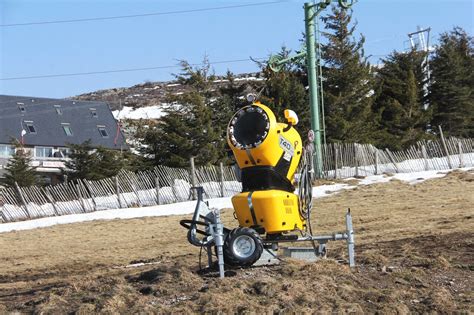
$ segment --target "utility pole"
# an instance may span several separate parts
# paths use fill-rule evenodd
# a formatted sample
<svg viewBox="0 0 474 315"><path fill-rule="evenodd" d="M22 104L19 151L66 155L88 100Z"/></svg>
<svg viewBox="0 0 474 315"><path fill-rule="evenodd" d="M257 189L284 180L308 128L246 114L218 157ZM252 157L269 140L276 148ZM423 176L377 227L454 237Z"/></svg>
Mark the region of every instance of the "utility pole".
<svg viewBox="0 0 474 315"><path fill-rule="evenodd" d="M314 148L314 165L315 175L318 179L322 177L323 166L321 139L321 120L320 116L321 102L319 98L319 91L322 87L321 73L318 74L317 67L317 63L315 49L316 45L315 34L315 20L318 16L320 12L333 2L338 2L339 6L345 9L351 8L355 0L323 0L318 3L310 3L308 2L304 4L305 20L306 52L301 52L293 56L286 58L281 58L278 56L272 56L269 61L269 68L276 72L281 70L282 65L290 61L306 57L307 71L309 85L309 89L311 116L311 128L314 134L314 138L313 142ZM317 82L321 82L321 87L320 84Z"/></svg>
<svg viewBox="0 0 474 315"><path fill-rule="evenodd" d="M304 3L305 19L306 47L306 58L309 92L311 115L311 128L314 133L314 149L315 155L314 164L315 176L318 178L322 177L322 161L321 138L320 108L319 104L318 77L315 54L315 25L314 20L316 15L315 8L316 5L309 3Z"/></svg>
<svg viewBox="0 0 474 315"><path fill-rule="evenodd" d="M430 44L429 45L430 34L431 28L422 29L419 25L416 32L409 33L408 36L410 41L411 49L417 51L422 51L426 54L423 62L422 67L424 74L424 79L423 90L425 99L424 108L426 111L429 107L429 103L427 98L429 91L429 87L431 83L431 74L429 62Z"/></svg>

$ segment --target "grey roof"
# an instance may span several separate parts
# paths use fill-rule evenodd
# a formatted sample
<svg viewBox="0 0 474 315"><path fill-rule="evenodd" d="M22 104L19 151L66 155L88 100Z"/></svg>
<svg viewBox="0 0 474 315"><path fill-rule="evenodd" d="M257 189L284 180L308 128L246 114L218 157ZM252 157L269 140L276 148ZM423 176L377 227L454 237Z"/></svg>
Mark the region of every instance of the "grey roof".
<svg viewBox="0 0 474 315"><path fill-rule="evenodd" d="M25 145L49 146L65 146L69 143L78 144L90 139L93 145L114 149L126 148L125 139L120 131L117 137L117 123L106 103L94 101L85 101L16 96L0 95L0 143L9 144L12 138L20 139L22 129L28 130L24 121L32 121L36 130L36 134L27 133L24 138ZM69 124L72 131L72 136L67 136L61 124ZM99 131L98 126L105 126L109 137L103 138ZM91 108L96 109L97 117L92 117ZM55 105L60 105L61 115L57 113ZM25 111L21 112L19 103L23 103Z"/></svg>

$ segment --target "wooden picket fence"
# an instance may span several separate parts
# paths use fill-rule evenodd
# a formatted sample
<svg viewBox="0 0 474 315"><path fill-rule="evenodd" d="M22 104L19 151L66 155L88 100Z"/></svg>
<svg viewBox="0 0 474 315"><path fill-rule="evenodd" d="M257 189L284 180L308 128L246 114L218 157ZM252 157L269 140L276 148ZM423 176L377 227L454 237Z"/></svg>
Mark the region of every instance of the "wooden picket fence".
<svg viewBox="0 0 474 315"><path fill-rule="evenodd" d="M323 146L323 177L329 179L334 179L356 177L381 174L384 173L405 173L421 171L450 169L474 166L474 143L473 139L442 138L444 139L433 141L421 141L405 150L399 151L381 150L369 144L346 143L336 143Z"/></svg>
<svg viewBox="0 0 474 315"><path fill-rule="evenodd" d="M9 222L51 216L82 213L111 209L148 206L180 202L194 199L189 189L193 186L204 186L205 198L214 198L231 196L241 191L241 185L238 181L235 168L222 165L218 166L208 166L189 170L180 168L173 168L162 166L154 168L153 170L135 173L122 170L116 177L95 181L81 180L43 187L16 187L0 189L0 222Z"/></svg>
<svg viewBox="0 0 474 315"><path fill-rule="evenodd" d="M195 199L190 189L194 186L203 186L206 198L228 197L240 192L242 187L238 179L238 173L234 167L224 165L195 168L192 158L190 169L165 167L161 166L149 171L135 173L122 170L116 177L95 181L81 180L43 187L17 187L0 189L0 223L52 216L82 213L111 209L148 206L173 203ZM474 143L472 139L443 138L438 141L422 141L406 150L394 152L387 149L381 150L369 144L352 144L336 143L323 146L323 177L328 179L358 177L388 173L403 173L430 170L440 170L474 166Z"/></svg>

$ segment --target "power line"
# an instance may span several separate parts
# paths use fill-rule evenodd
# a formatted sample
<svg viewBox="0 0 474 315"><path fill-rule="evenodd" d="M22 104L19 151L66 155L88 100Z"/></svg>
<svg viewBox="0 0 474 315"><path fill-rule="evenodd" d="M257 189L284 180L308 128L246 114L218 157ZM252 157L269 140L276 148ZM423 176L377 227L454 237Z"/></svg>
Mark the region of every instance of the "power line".
<svg viewBox="0 0 474 315"><path fill-rule="evenodd" d="M271 5L286 2L289 0L280 0L278 1L274 1L253 3L236 5L195 9L161 12L127 15L100 17L82 18L78 19L62 20L45 21L31 22L20 23L4 24L0 24L0 27L6 27L29 26L36 25L57 24L68 23L85 22L106 20L110 20L132 18L153 16L157 16L179 14L210 11L230 9L246 7L253 7L258 6Z"/></svg>
<svg viewBox="0 0 474 315"><path fill-rule="evenodd" d="M168 65L166 66L158 66L152 67L134 68L110 70L99 71L83 72L56 74L37 75L25 76L14 77L0 78L0 81L25 80L28 79L48 78L63 77L81 76L114 73L127 72L144 71L149 70L164 69L177 68L181 65ZM260 57L262 58L252 58L229 60L210 62L209 64L213 65L218 64L245 62L257 60L266 60L267 58ZM201 63L197 63L193 64L190 64L190 66L197 66L204 65Z"/></svg>

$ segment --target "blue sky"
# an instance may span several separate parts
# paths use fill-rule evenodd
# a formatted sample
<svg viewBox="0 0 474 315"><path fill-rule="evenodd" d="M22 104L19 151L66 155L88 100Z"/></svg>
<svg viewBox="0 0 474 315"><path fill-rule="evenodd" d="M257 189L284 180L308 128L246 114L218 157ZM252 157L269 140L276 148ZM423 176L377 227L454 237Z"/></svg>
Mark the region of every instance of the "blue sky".
<svg viewBox="0 0 474 315"><path fill-rule="evenodd" d="M176 65L178 60L185 59L192 63L199 63L207 54L211 62L264 57L278 51L283 44L295 50L300 48L299 40L304 29L303 1L289 0L279 3L249 7L100 21L8 27L0 27L0 78L127 69ZM366 38L365 50L367 55L373 55L371 62L376 63L378 59L394 50L404 50L409 46L407 33L416 31L418 25L432 28L431 39L435 43L440 32L447 31L457 24L473 35L473 0L359 0L353 8L353 15L358 22L356 32L364 34ZM175 11L267 2L272 0L225 1L213 0L188 1L106 0L0 0L0 24L62 20ZM147 81L163 81L172 79L172 73L178 73L179 67L143 71L67 77L20 80L0 80L0 94L54 97L67 97L100 89L129 86ZM216 74L223 74L228 69L235 73L254 71L258 68L252 61L217 64L213 66Z"/></svg>

